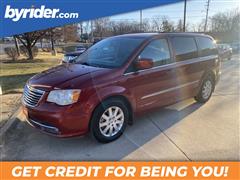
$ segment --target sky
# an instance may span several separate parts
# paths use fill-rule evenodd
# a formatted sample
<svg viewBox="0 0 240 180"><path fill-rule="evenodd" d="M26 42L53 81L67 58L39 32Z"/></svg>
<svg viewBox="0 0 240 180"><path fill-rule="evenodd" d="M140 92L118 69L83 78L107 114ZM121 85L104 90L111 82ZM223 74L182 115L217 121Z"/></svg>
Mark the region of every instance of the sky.
<svg viewBox="0 0 240 180"><path fill-rule="evenodd" d="M165 16L166 16L172 21L176 22L181 18L183 19L184 2L179 2L181 3L177 3L158 7L142 10L142 13L143 19L148 20L154 17ZM187 10L186 17L187 15L186 22L188 23L195 24L199 23L204 19L205 19L206 14L206 10L207 0L187 0ZM238 0L210 0L209 12L209 16L211 16L219 12L225 12L234 9L238 8L239 11L240 9L240 1ZM136 11L134 12L128 13L112 16L110 18L111 20L120 21L140 21L140 11Z"/></svg>

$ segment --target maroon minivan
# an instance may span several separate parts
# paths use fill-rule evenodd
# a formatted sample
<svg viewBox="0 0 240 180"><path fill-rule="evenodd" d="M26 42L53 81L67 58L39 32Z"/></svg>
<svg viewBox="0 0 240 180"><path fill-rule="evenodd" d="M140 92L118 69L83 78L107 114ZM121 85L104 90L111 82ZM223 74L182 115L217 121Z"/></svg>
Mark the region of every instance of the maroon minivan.
<svg viewBox="0 0 240 180"><path fill-rule="evenodd" d="M219 78L220 72L220 63L216 46L212 37L203 34L189 33L142 33L140 34L129 34L112 37L102 40L94 45L77 58L76 62L72 64L64 64L48 70L34 76L28 81L25 87L22 100L24 108L24 112L30 125L39 129L44 132L61 137L67 137L86 134L89 130L99 142L109 142L118 138L123 132L128 124L133 122L134 115L158 107L172 104L176 102L193 96L198 102L203 103L209 99Z"/></svg>

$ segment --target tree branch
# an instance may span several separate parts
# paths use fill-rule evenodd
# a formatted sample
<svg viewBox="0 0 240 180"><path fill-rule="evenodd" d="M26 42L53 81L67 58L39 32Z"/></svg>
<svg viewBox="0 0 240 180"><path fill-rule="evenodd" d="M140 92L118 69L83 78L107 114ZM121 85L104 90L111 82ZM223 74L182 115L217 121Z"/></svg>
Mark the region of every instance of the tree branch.
<svg viewBox="0 0 240 180"><path fill-rule="evenodd" d="M22 44L26 47L27 47L27 46L23 40L17 35L16 34L16 38L19 39Z"/></svg>

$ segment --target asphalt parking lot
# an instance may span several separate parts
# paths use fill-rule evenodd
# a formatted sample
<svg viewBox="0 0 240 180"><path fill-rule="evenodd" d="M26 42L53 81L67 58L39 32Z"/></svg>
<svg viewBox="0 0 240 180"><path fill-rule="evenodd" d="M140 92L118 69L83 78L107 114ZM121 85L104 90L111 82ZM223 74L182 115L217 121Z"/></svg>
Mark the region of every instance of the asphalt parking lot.
<svg viewBox="0 0 240 180"><path fill-rule="evenodd" d="M232 60L223 62L222 67L222 76L211 99L205 104L198 104L192 98L158 110L136 119L134 125L127 128L125 133L120 139L108 144L101 144L96 141L89 135L83 137L79 137L64 139L53 137L43 134L29 126L25 121L20 110L17 116L15 122L1 138L1 159L4 160L137 160L182 161L229 160L240 160L240 118L239 107L240 81L239 56L235 55Z"/></svg>

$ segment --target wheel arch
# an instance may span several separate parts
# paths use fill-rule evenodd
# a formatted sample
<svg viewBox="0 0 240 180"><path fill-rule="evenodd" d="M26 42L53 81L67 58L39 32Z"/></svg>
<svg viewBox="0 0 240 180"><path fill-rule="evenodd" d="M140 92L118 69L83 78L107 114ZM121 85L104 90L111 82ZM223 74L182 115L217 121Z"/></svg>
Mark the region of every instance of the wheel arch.
<svg viewBox="0 0 240 180"><path fill-rule="evenodd" d="M104 102L112 99L116 99L120 100L126 105L129 110L129 116L127 124L131 125L133 124L134 112L132 104L131 104L129 99L126 96L118 94L119 95L111 95L104 98L95 106L93 111L92 112L91 117L89 123L89 129L90 129L92 118L93 115L97 107L103 103Z"/></svg>
<svg viewBox="0 0 240 180"><path fill-rule="evenodd" d="M205 77L210 76L213 80L214 85L214 89L213 90L215 89L216 79L216 72L215 74L214 70L208 68L208 69L205 70L200 80L198 88L198 92L199 92L202 85L203 81Z"/></svg>
<svg viewBox="0 0 240 180"><path fill-rule="evenodd" d="M213 69L209 69L209 68L205 70L201 78L201 83L202 83L204 78L208 76L210 76L214 81L214 85L216 81L216 73Z"/></svg>

